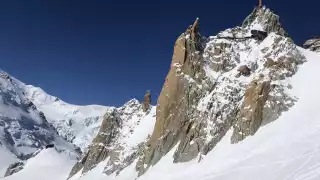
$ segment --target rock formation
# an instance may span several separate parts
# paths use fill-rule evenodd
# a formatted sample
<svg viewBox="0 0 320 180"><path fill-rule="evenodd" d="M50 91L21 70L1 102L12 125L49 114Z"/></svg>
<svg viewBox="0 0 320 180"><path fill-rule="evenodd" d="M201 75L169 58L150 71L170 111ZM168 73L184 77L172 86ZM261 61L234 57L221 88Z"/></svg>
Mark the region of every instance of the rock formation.
<svg viewBox="0 0 320 180"><path fill-rule="evenodd" d="M21 162L17 162L12 164L8 167L8 168L4 176L5 177L9 176L20 171L24 168L25 164L26 163Z"/></svg>
<svg viewBox="0 0 320 180"><path fill-rule="evenodd" d="M156 122L150 137L135 146L129 155L123 156L126 149L119 138L122 137L123 125L126 120L131 118L119 116L116 125L108 124L112 129L102 125L100 131L104 136L98 135L84 157L74 168L70 176L83 168L83 172L92 169L96 164L109 157L105 170L106 174L118 173L137 159L135 166L139 176L144 174L149 168L154 165L165 155L170 151L174 150L173 163L186 162L196 158L200 162L202 157L212 150L228 131L232 131L231 142L236 143L243 140L247 137L255 134L261 126L275 120L285 111L294 105L297 99L286 93L286 90L290 88L290 84L283 80L294 75L297 71L299 65L305 61L305 57L300 52L280 24L279 17L265 7L255 9L245 20L241 27L231 28L221 32L217 35L206 38L200 35L199 18L181 34L175 42L171 66L157 102L156 113ZM150 99L147 92L142 108L142 112L145 116ZM110 141L110 132L116 132ZM252 36L252 32L256 32L257 38ZM122 110L116 110L121 114Z"/></svg>
<svg viewBox="0 0 320 180"><path fill-rule="evenodd" d="M241 75L248 76L250 75L251 69L249 68L245 65L241 66L238 68L238 71Z"/></svg>
<svg viewBox="0 0 320 180"><path fill-rule="evenodd" d="M149 113L146 113L143 108L144 108L143 104L139 103L139 100L133 99L120 108L115 108L111 109L104 115L102 123L99 131L97 135L93 140L87 151L83 156L74 166L69 174L69 178L80 171L81 171L81 174L85 174L92 169L101 162L107 159L109 159L104 171L107 174L117 173L132 163L137 158L140 153L141 146L144 144L144 141L134 143L130 141L138 141L134 139L130 140L132 135L143 121L151 121L155 113L155 108L150 106ZM148 134L146 134L146 139Z"/></svg>
<svg viewBox="0 0 320 180"><path fill-rule="evenodd" d="M75 165L71 171L70 176L70 177L77 173L78 171L82 170L82 174L87 172L93 168L98 164L104 160L105 160L109 153L109 151L108 147L114 140L114 139L119 132L119 129L121 126L122 121L121 120L116 109L114 109L110 112L108 112L104 115L102 123L98 134L93 140L90 146L88 151L80 161Z"/></svg>
<svg viewBox="0 0 320 180"><path fill-rule="evenodd" d="M256 29L258 24L259 25L262 21L265 25L265 27L263 30L264 31L268 33L273 32L275 32L279 34L279 35L286 36L288 35L281 25L279 16L275 14L269 9L265 7L262 8L255 8L253 12L245 19L242 25L243 28L250 28L256 30L261 30L263 29Z"/></svg>
<svg viewBox="0 0 320 180"><path fill-rule="evenodd" d="M157 163L159 159L175 146L179 140L181 140L193 124L190 120L195 110L195 106L200 98L201 90L199 87L202 82L204 72L202 68L202 59L201 61L203 50L203 38L200 34L200 30L199 19L196 19L193 25L188 28L185 33L181 34L178 38L174 46L174 50L172 59L171 68L168 74L160 95L158 99L156 121L154 130L148 143L149 147L145 152L147 152L140 161L149 166L145 167L142 163L137 165L137 168L142 174L146 168Z"/></svg>
<svg viewBox="0 0 320 180"><path fill-rule="evenodd" d="M284 93L285 85L274 85L276 81L291 76L296 72L298 64L303 63L304 58L299 52L280 24L279 17L264 7L255 9L244 22L242 26L227 30L207 39L201 36L198 19L176 41L170 70L158 100L157 109L156 124L152 135L137 163L136 169L141 176L150 166L154 165L175 146L174 162L186 162L198 157L199 159L213 149L230 128L234 128L234 133L231 140L234 144L255 133L261 125L273 121L283 112L294 104L295 99ZM260 38L249 38L245 35L256 29L262 32L267 32L266 37ZM264 64L268 58L276 57L279 52L285 53L283 56L273 60L274 64L267 68ZM236 74L240 73L245 76L245 81ZM284 95L282 97L275 97L276 93ZM255 56L259 51L260 57ZM241 57L241 53L247 55ZM282 103L277 105L276 101Z"/></svg>
<svg viewBox="0 0 320 180"><path fill-rule="evenodd" d="M143 111L146 112L150 109L151 101L151 92L148 90L146 93L145 97L144 95L143 106Z"/></svg>
<svg viewBox="0 0 320 180"><path fill-rule="evenodd" d="M306 41L303 45L303 48L311 50L311 51L320 52L320 37L315 37L311 39Z"/></svg>

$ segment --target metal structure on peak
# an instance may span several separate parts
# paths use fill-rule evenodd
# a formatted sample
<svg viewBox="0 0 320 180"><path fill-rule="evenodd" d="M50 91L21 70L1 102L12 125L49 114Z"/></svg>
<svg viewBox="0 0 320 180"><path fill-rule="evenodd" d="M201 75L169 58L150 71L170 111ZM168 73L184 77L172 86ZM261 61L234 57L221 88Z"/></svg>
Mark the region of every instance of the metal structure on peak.
<svg viewBox="0 0 320 180"><path fill-rule="evenodd" d="M262 8L263 4L262 6L262 0L259 0L258 4L259 2L258 7L261 8Z"/></svg>

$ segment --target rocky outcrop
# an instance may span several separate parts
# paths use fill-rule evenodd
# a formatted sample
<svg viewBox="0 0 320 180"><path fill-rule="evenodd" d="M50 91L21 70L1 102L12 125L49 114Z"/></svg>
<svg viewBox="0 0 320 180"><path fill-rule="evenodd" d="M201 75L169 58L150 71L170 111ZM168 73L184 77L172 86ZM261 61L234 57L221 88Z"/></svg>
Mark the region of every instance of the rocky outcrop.
<svg viewBox="0 0 320 180"><path fill-rule="evenodd" d="M192 115L195 110L195 106L200 98L200 91L199 86L202 81L203 76L202 61L203 46L202 45L203 39L200 33L199 19L196 19L193 25L188 28L185 33L181 34L178 38L175 44L174 49L171 66L171 68L166 78L165 83L158 99L156 118L156 123L145 153L140 160L141 163L137 165L137 169L142 175L148 167L157 163L161 157L171 150L184 136L190 128Z"/></svg>
<svg viewBox="0 0 320 180"><path fill-rule="evenodd" d="M133 163L141 152L145 144L145 140L152 129L148 130L144 129L136 132L136 128L139 128L139 126L147 121L149 125L153 121L155 114L155 107L151 106L151 104L146 113L144 112L143 105L138 100L134 99L128 102L123 106L119 108L114 108L105 114L97 136L94 139L89 147L87 152L85 152L82 158L75 164L70 173L69 178L80 171L81 175L86 173L102 162L106 163L104 171L107 175L114 174L112 173L118 174L123 169ZM145 135L145 139L137 140L135 133L139 133L138 137Z"/></svg>
<svg viewBox="0 0 320 180"><path fill-rule="evenodd" d="M45 149L54 148L55 147L54 144L49 144L45 146Z"/></svg>
<svg viewBox="0 0 320 180"><path fill-rule="evenodd" d="M96 165L105 160L109 153L109 149L108 148L115 138L119 132L119 128L121 127L121 120L116 109L114 109L110 112L108 112L104 115L103 119L98 135L93 139L92 143L88 149L90 149L88 151L83 157L80 161L78 161L71 171L69 177L71 177L75 174L81 170L82 170L82 174L87 172L96 166Z"/></svg>
<svg viewBox="0 0 320 180"><path fill-rule="evenodd" d="M11 175L20 171L24 168L25 164L24 162L17 162L12 164L8 167L8 168L4 176L4 177L11 176Z"/></svg>
<svg viewBox="0 0 320 180"><path fill-rule="evenodd" d="M179 37L175 44L171 67L158 100L157 108L156 125L150 139L143 150L136 167L140 176L151 166L157 163L159 159L175 147L175 152L173 158L173 162L186 162L198 157L200 162L202 156L210 152L232 127L234 131L231 141L236 143L257 132L259 127L276 119L285 111L292 106L296 100L285 93L285 89L290 86L286 84L275 84L280 80L295 74L298 65L304 62L304 58L299 52L280 24L279 17L264 7L255 9L253 13L246 19L241 27L229 29L205 40L201 37L197 27L198 21ZM254 30L261 32L258 38L248 38L247 35Z"/></svg>
<svg viewBox="0 0 320 180"><path fill-rule="evenodd" d="M146 112L150 109L151 101L151 92L149 91L147 91L145 97L144 95L143 106L143 111Z"/></svg>
<svg viewBox="0 0 320 180"><path fill-rule="evenodd" d="M251 35L252 33L251 37L257 39L257 40L261 40L261 41L265 39L268 35L268 33L263 31L255 30L251 30Z"/></svg>
<svg viewBox="0 0 320 180"><path fill-rule="evenodd" d="M256 133L260 127L277 119L282 113L292 107L297 99L286 92L291 88L289 83L283 80L294 75L297 71L299 64L303 63L305 59L279 23L279 17L266 8L262 7L254 10L243 23L242 27L231 28L221 32L216 36L206 38L200 35L199 18L175 41L171 66L157 102L156 117L156 123L150 136L144 141L133 147L133 151L124 156L128 148L122 144L120 139L115 139L113 144L107 148L109 160L105 169L106 174L118 173L137 159L136 169L139 176L143 175L149 168L154 165L165 155L170 151L174 150L173 163L186 162L196 158L200 162L203 156L210 152L229 131L233 131L231 142L236 143ZM146 95L145 102L150 104L150 98ZM142 110L148 112L143 102ZM253 31L256 37L251 37ZM122 137L121 132L117 136ZM85 162L88 156L84 156ZM123 123L125 118L121 118Z"/></svg>
<svg viewBox="0 0 320 180"><path fill-rule="evenodd" d="M235 123L233 135L231 142L235 143L242 140L246 137L250 135L254 135L258 129L261 125L263 118L263 108L268 98L269 93L270 89L270 81L252 81L246 91L244 96L244 100L240 109L240 111L238 114L237 120Z"/></svg>
<svg viewBox="0 0 320 180"><path fill-rule="evenodd" d="M269 9L265 7L260 8L258 7L254 9L254 10L244 21L242 25L243 28L249 28L253 30L257 30L267 32L268 34L272 32L275 32L279 34L279 35L286 36L288 35L281 25L279 18L279 16L275 14Z"/></svg>
<svg viewBox="0 0 320 180"><path fill-rule="evenodd" d="M303 48L311 50L311 51L320 52L320 37L315 37L311 39L306 41L303 45Z"/></svg>
<svg viewBox="0 0 320 180"><path fill-rule="evenodd" d="M238 68L238 71L241 75L248 76L250 75L251 69L249 68L245 65L241 66Z"/></svg>

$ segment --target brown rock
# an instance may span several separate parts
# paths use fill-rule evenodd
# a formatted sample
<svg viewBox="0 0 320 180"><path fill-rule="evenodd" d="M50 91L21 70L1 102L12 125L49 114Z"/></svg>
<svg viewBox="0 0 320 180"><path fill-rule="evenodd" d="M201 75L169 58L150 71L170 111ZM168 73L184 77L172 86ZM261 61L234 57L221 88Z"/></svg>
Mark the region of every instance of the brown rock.
<svg viewBox="0 0 320 180"><path fill-rule="evenodd" d="M143 107L143 111L146 112L149 110L151 102L151 92L148 90L146 93L145 97L144 95Z"/></svg>
<svg viewBox="0 0 320 180"><path fill-rule="evenodd" d="M313 37L312 39L308 40L303 44L303 48L311 50L311 51L320 52L320 37Z"/></svg>
<svg viewBox="0 0 320 180"><path fill-rule="evenodd" d="M264 67L270 68L271 67L275 65L276 65L276 63L273 59L269 58L266 59L268 60L264 63Z"/></svg>
<svg viewBox="0 0 320 180"><path fill-rule="evenodd" d="M88 150L81 160L75 164L75 165L72 169L69 175L69 178L76 174L77 173L81 170L82 170L82 174L87 172L94 168L95 166L106 159L109 153L108 144L109 146L119 132L119 128L121 127L121 120L118 116L118 112L115 108L113 111L109 113L109 112L105 114L104 118L101 125L97 136L93 139L92 143L88 149Z"/></svg>
<svg viewBox="0 0 320 180"><path fill-rule="evenodd" d="M248 76L249 76L251 72L251 69L249 68L245 65L243 65L244 66L240 66L238 69L238 71L241 75Z"/></svg>
<svg viewBox="0 0 320 180"><path fill-rule="evenodd" d="M148 167L156 163L177 144L189 126L188 121L192 112L192 105L197 103L199 94L198 92L197 83L201 83L203 75L202 64L202 56L203 48L201 43L203 38L200 34L199 21L197 18L193 25L188 28L185 33L181 34L177 40L174 47L174 51L172 59L171 68L168 74L164 85L158 99L156 117L156 122L154 130L148 143L149 147L145 152L143 157L141 157L137 166L140 175L144 173ZM147 165L146 168L143 166Z"/></svg>
<svg viewBox="0 0 320 180"><path fill-rule="evenodd" d="M243 102L241 107L237 116L237 120L234 126L234 131L231 140L232 143L236 143L242 140L246 137L250 135L252 135L257 131L261 124L263 119L263 109L266 102L268 98L270 89L270 81L263 81L253 80L247 89L245 93L244 102Z"/></svg>

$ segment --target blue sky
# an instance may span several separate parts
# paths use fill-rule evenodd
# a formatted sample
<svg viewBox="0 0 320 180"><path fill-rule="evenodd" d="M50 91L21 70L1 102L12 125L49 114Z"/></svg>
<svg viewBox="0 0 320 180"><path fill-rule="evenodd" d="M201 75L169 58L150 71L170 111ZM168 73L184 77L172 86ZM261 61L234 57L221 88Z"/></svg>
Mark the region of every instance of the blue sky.
<svg viewBox="0 0 320 180"><path fill-rule="evenodd" d="M59 97L67 102L77 104L95 104L119 106L132 98L142 99L146 90L150 89L153 95L153 104L159 94L171 61L173 46L176 39L196 18L200 18L202 34L206 36L213 35L220 31L240 24L248 14L252 11L258 0L201 1L175 0L152 1L143 0L130 1L118 0L74 0L11 0L0 2L0 67L25 83L41 87L48 93ZM320 4L319 0L306 0L302 1L292 0L264 0L264 4L280 15L282 24L296 43L300 45L307 39L313 36L320 35L319 15L318 10Z"/></svg>

